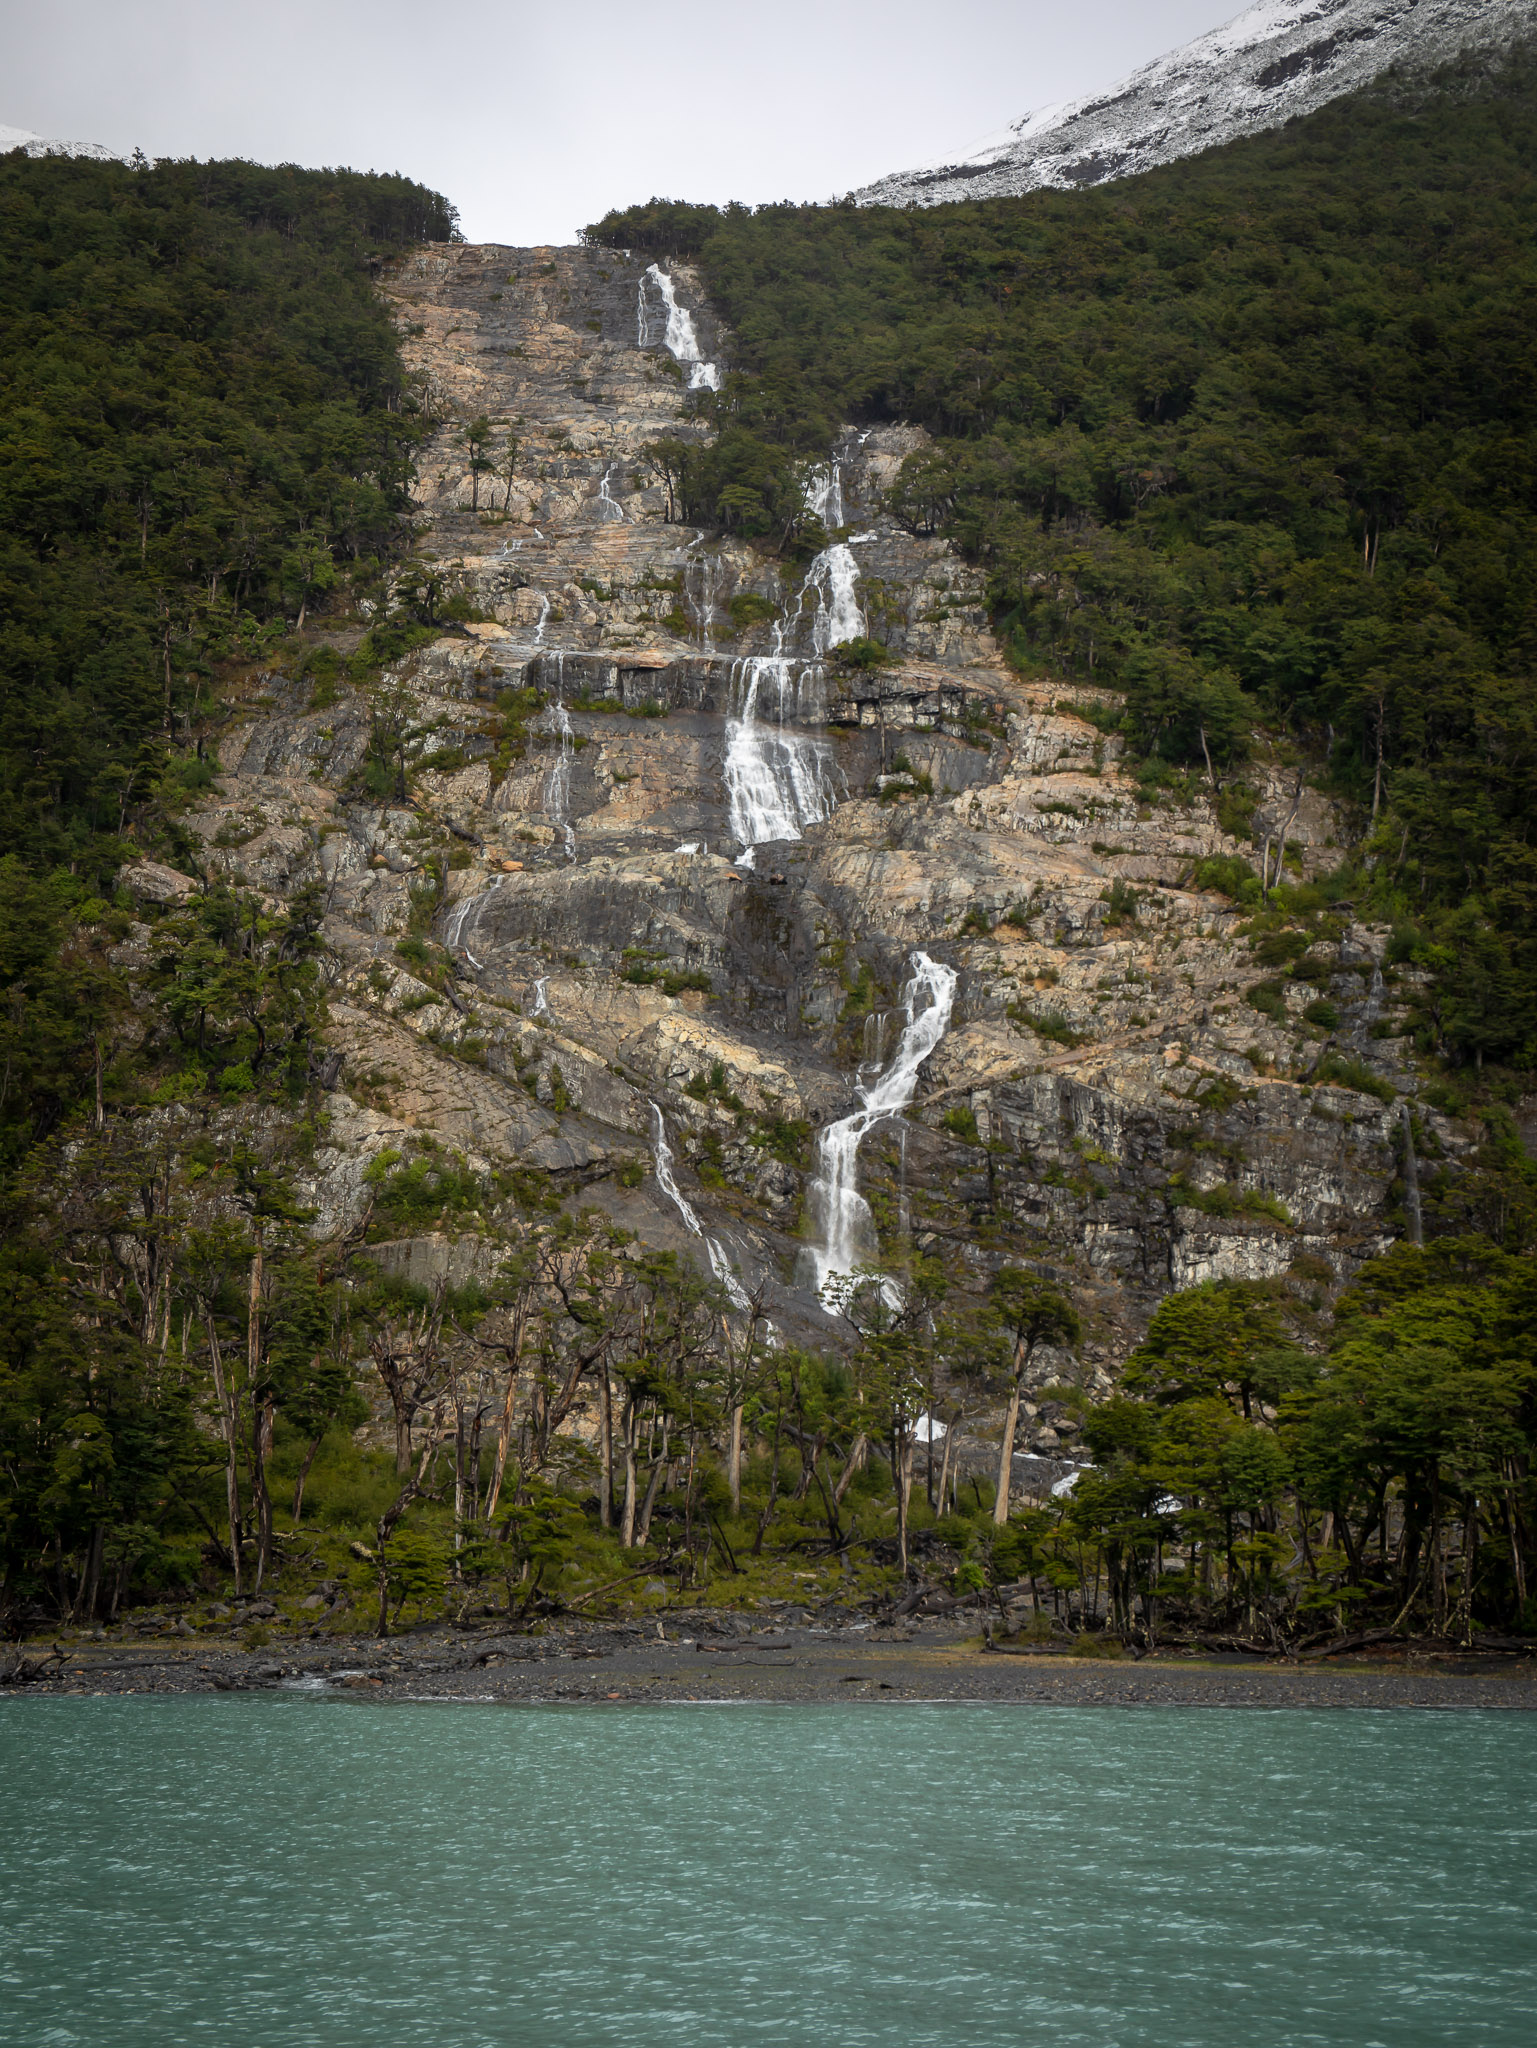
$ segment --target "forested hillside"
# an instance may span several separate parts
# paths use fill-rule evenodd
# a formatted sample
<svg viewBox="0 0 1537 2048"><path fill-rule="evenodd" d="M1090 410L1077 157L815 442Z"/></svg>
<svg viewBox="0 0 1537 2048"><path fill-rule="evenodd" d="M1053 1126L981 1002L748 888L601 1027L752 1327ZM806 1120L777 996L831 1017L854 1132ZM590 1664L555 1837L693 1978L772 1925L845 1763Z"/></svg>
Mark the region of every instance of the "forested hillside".
<svg viewBox="0 0 1537 2048"><path fill-rule="evenodd" d="M373 276L390 252L455 230L447 202L403 178L236 163L122 163L16 154L0 158L0 1044L0 1551L8 1597L34 1582L42 1556L89 1555L92 1589L156 1556L191 1511L171 1475L196 1490L207 1483L193 1379L155 1362L152 1336L165 1232L146 1182L145 1107L195 1093L274 1105L276 1143L243 1167L254 1215L285 1213L271 1158L290 1151L307 1089L320 1001L314 961L316 906L269 919L254 899L215 888L185 920L167 925L158 966L138 972L113 952L131 924L112 877L132 852L184 855L177 815L216 772L202 739L223 678L281 643L315 600L339 583L368 591L398 548L420 419ZM148 1222L126 1295L87 1275L80 1234ZM49 1210L63 1156L75 1159L84 1211ZM57 1149L92 1131L90 1158Z"/></svg>
<svg viewBox="0 0 1537 2048"><path fill-rule="evenodd" d="M236 163L133 165L15 153L0 160L0 849L0 960L9 992L0 1129L14 1153L52 1125L88 1080L99 977L84 962L55 966L73 906L97 898L132 838L151 843L174 816L188 783L207 782L190 715L210 703L218 665L267 651L342 574L366 584L396 539L421 418L405 387L392 328L371 276L387 252L453 230L447 203L407 180Z"/></svg>
<svg viewBox="0 0 1537 2048"><path fill-rule="evenodd" d="M1492 72L1469 66L1414 94L1375 88L1282 130L1092 192L903 211L852 207L699 208L660 200L611 215L588 231L601 242L694 257L734 329L738 375L696 401L722 428L713 445L672 450L688 516L790 541L808 532L797 462L827 447L840 421L918 420L936 438L907 464L893 502L914 532L944 530L987 566L998 614L1021 664L1125 690L1124 732L1154 762L1236 768L1261 720L1355 804L1361 825L1347 893L1401 924L1400 953L1437 969L1438 998L1423 1017L1424 1047L1457 1063L1537 1064L1537 723L1531 679L1537 648L1537 337L1537 65L1528 53Z"/></svg>
<svg viewBox="0 0 1537 2048"><path fill-rule="evenodd" d="M0 596L6 617L0 835L30 862L74 857L146 800L160 742L172 736L213 662L296 616L337 569L379 553L401 508L414 437L390 323L371 286L370 266L394 248L451 232L445 202L405 180L230 163L141 166L15 154L0 162Z"/></svg>

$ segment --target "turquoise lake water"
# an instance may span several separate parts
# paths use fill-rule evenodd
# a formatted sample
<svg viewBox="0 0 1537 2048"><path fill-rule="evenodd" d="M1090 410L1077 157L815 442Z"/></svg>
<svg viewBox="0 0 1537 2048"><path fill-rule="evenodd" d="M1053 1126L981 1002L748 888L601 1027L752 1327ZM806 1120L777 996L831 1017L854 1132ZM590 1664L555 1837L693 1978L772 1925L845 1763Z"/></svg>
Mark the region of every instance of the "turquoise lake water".
<svg viewBox="0 0 1537 2048"><path fill-rule="evenodd" d="M260 2043L260 2048L737 2048L737 2044L1217 2048L1534 2043L1537 2038L1537 1718L1522 1714L815 1706L603 1708L385 1704L265 1695L215 1698L10 1700L0 1711L0 2042L36 2047Z"/></svg>

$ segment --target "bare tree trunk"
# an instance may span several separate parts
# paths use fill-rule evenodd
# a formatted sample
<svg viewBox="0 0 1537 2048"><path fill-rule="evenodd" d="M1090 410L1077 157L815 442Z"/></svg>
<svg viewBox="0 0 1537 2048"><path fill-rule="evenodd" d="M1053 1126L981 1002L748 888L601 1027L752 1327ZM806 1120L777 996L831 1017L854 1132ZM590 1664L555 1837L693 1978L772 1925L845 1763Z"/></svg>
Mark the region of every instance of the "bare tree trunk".
<svg viewBox="0 0 1537 2048"><path fill-rule="evenodd" d="M498 1419L496 1444L491 1481L488 1490L483 1519L488 1527L494 1519L504 1479L508 1458L514 1409L515 1392L518 1369L518 1356L516 1349L507 1362L507 1377L501 1413Z"/></svg>
<svg viewBox="0 0 1537 2048"><path fill-rule="evenodd" d="M869 1439L862 1431L855 1440L844 1468L832 1495L832 1500L835 1507L841 1506L844 1497L856 1473L863 1468Z"/></svg>
<svg viewBox="0 0 1537 2048"><path fill-rule="evenodd" d="M776 1507L780 1481L780 1452L783 1416L782 1390L776 1406L775 1425L771 1453L771 1466L769 1494L756 1531L753 1549L754 1556L761 1555L762 1547Z"/></svg>
<svg viewBox="0 0 1537 2048"><path fill-rule="evenodd" d="M634 1547L638 1480L635 1451L636 1420L634 1400L632 1396L626 1404L623 1420L623 1441L625 1468L625 1494L622 1515L620 1540L622 1547L628 1549Z"/></svg>
<svg viewBox="0 0 1537 2048"><path fill-rule="evenodd" d="M730 1428L728 1458L728 1480L732 1513L735 1518L741 1515L741 1472L742 1432L744 1408L742 1402L736 1402L730 1412Z"/></svg>
<svg viewBox="0 0 1537 2048"><path fill-rule="evenodd" d="M956 1424L953 1422L947 1427L939 1481L937 1510L940 1514L944 1514L951 1465L952 1447Z"/></svg>
<svg viewBox="0 0 1537 2048"><path fill-rule="evenodd" d="M1284 878L1284 861L1289 832L1296 819L1304 786L1304 776L1299 772L1297 785L1291 810L1282 827L1279 840L1275 876L1275 886L1279 886Z"/></svg>
<svg viewBox="0 0 1537 2048"><path fill-rule="evenodd" d="M379 1597L377 1636L388 1637L388 1578L387 1547L392 1532L409 1505L426 1490L426 1476L444 1433L442 1409L434 1411L415 1471L406 1481L391 1505L379 1519L376 1531L376 1557Z"/></svg>
<svg viewBox="0 0 1537 2048"><path fill-rule="evenodd" d="M226 1378L212 1309L207 1312L207 1324L214 1381L226 1446L226 1492L235 1597L241 1597L242 1591L241 1524L237 1455L237 1425L234 1403Z"/></svg>
<svg viewBox="0 0 1537 2048"><path fill-rule="evenodd" d="M93 1529L88 1548L86 1564L73 1616L76 1621L93 1619L96 1608L104 1548L105 1524L99 1521Z"/></svg>
<svg viewBox="0 0 1537 2048"><path fill-rule="evenodd" d="M606 1360L600 1374L600 1444L601 1464L600 1487L600 1527L611 1528L613 1518L613 1431L612 1390L609 1370Z"/></svg>
<svg viewBox="0 0 1537 2048"><path fill-rule="evenodd" d="M895 1473L897 1484L898 1535L900 1568L905 1579L908 1567L907 1533L909 1498L911 1486L913 1457L913 1444L910 1432L905 1427L899 1432L895 1448Z"/></svg>
<svg viewBox="0 0 1537 2048"><path fill-rule="evenodd" d="M653 1463L647 1489L637 1522L634 1541L636 1547L642 1546L648 1541L650 1523L655 1503L668 1462L669 1426L664 1421L660 1454Z"/></svg>
<svg viewBox="0 0 1537 2048"><path fill-rule="evenodd" d="M307 1449L297 1478L293 1502L291 1518L296 1527L300 1519L304 1490L311 1467L325 1434L324 1430L312 1440Z"/></svg>
<svg viewBox="0 0 1537 2048"><path fill-rule="evenodd" d="M1017 1376L1012 1385L1000 1448L999 1466L993 1516L995 1525L1001 1527L1007 1523L1011 1488L1012 1460L1021 1400L1021 1381Z"/></svg>
<svg viewBox="0 0 1537 2048"><path fill-rule="evenodd" d="M468 1448L465 1404L458 1387L456 1374L454 1393L455 1434L453 1498L454 1520L453 1541L455 1578L459 1576L459 1554L463 1549L466 1512L466 1465Z"/></svg>
<svg viewBox="0 0 1537 2048"><path fill-rule="evenodd" d="M819 1433L810 1443L809 1457L804 1436L801 1441L802 1473L792 1498L793 1502L800 1502L808 1496L825 1441L824 1436Z"/></svg>
<svg viewBox="0 0 1537 2048"><path fill-rule="evenodd" d="M263 1248L259 1228L256 1233L251 1264L248 1312L248 1387L252 1404L252 1435L253 1449L252 1492L257 1528L257 1553L254 1589L259 1592L272 1558L272 1510L266 1479L266 1466L271 1447L273 1426L273 1404L269 1396L258 1397L262 1360L261 1323L261 1300L263 1277Z"/></svg>

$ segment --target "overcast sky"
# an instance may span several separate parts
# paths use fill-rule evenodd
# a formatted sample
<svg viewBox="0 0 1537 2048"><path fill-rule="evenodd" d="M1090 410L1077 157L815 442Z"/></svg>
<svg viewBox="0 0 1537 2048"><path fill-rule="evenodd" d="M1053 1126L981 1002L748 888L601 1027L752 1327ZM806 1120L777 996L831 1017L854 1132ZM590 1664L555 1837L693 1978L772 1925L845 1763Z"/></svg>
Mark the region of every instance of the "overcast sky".
<svg viewBox="0 0 1537 2048"><path fill-rule="evenodd" d="M750 7L685 0L642 7L617 0L460 0L448 8L409 0L0 0L5 53L0 123L155 156L225 156L402 171L448 194L470 238L519 244L567 240L604 211L654 194L696 200L825 199L882 174L966 150L1032 109L1096 89L1242 11L1243 0L792 0Z"/></svg>

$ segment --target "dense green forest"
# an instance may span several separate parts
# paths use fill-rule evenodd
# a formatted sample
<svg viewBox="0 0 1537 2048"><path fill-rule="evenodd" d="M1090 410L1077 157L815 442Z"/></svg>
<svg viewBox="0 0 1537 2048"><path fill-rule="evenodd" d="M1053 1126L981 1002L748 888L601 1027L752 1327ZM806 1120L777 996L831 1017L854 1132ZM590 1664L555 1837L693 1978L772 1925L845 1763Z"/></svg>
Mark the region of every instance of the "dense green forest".
<svg viewBox="0 0 1537 2048"><path fill-rule="evenodd" d="M271 650L339 581L366 590L399 547L415 448L425 431L373 273L391 253L456 231L447 202L403 178L240 163L0 158L0 1034L0 1532L6 1607L73 1538L71 1498L95 1502L83 1553L104 1588L109 1534L120 1559L149 1558L189 1511L171 1476L207 1461L187 1372L165 1370L165 1330L150 1334L173 1258L162 1202L171 1157L146 1161L144 1111L193 1096L273 1105L282 1142L232 1165L254 1238L293 1208L274 1160L301 1145L321 1001L315 967L317 908L306 898L280 918L218 889L164 926L155 959L130 964L113 955L132 923L111 879L131 851L182 853L176 814L216 771L200 740L223 674ZM139 1219L143 1262L115 1288L87 1250L103 1229ZM64 1211L52 1205L65 1152L81 1142Z"/></svg>
<svg viewBox="0 0 1537 2048"><path fill-rule="evenodd" d="M0 670L6 710L0 734L0 851L21 853L30 865L76 861L148 800L166 752L221 656L261 649L263 634L296 618L339 568L375 557L392 539L421 426L408 401L389 316L372 288L371 269L390 252L453 230L444 201L404 179L235 163L130 165L15 153L0 160L0 600L6 623Z"/></svg>
<svg viewBox="0 0 1537 2048"><path fill-rule="evenodd" d="M1362 842L1348 891L1401 924L1400 951L1436 968L1438 995L1423 1019L1427 1046L1453 1061L1537 1067L1537 396L1537 59L1527 53L1494 72L1469 66L1414 91L1387 83L1277 131L1093 191L925 209L690 206L662 200L609 215L587 232L601 242L693 258L732 328L738 374L696 402L721 428L713 444L671 448L684 515L789 545L812 545L801 480L807 458L823 458L840 422L918 421L936 442L907 463L891 507L915 532L945 531L988 568L1000 626L1023 665L1124 690L1123 731L1153 768L1213 758L1233 771L1261 720L1359 808Z"/></svg>
<svg viewBox="0 0 1537 2048"><path fill-rule="evenodd" d="M414 449L426 425L406 386L389 317L373 287L372 270L393 250L454 231L445 201L404 179L235 163L123 164L15 153L0 159L0 946L6 990L0 1150L11 1161L57 1122L91 1081L109 979L76 934L78 908L95 903L128 848L165 834L188 790L210 779L193 720L209 708L219 666L267 651L341 575L364 585L396 543Z"/></svg>

